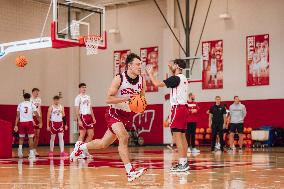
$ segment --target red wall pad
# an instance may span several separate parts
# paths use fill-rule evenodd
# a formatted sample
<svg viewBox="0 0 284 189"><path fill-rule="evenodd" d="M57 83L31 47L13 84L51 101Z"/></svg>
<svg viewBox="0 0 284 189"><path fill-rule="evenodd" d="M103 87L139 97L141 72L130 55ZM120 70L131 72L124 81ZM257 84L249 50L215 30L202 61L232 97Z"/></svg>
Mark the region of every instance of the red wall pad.
<svg viewBox="0 0 284 189"><path fill-rule="evenodd" d="M0 136L0 158L11 158L12 156L12 123L2 120L0 120L0 131L1 129Z"/></svg>

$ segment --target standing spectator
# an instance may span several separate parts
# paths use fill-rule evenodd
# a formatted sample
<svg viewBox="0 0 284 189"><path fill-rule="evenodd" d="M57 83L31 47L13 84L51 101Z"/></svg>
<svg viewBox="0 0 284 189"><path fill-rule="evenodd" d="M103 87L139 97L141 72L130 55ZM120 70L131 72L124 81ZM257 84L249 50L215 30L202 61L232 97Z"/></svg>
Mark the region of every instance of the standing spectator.
<svg viewBox="0 0 284 189"><path fill-rule="evenodd" d="M215 149L217 135L219 135L220 141L220 149L222 152L224 147L223 134L223 130L225 127L225 122L224 122L226 118L226 109L224 105L221 105L221 98L220 96L216 96L215 99L215 105L211 106L210 110L209 111L209 127L211 127L212 131L212 138L211 151L214 151Z"/></svg>
<svg viewBox="0 0 284 189"><path fill-rule="evenodd" d="M198 113L199 109L198 105L195 101L195 96L193 93L189 93L188 105L190 114L189 115L187 119L187 124L186 137L188 145L188 152L190 152L194 154L199 153L200 153L200 150L196 149L195 144L195 140L196 128L198 120Z"/></svg>
<svg viewBox="0 0 284 189"><path fill-rule="evenodd" d="M230 150L235 149L233 145L234 145L234 137L235 133L238 133L239 139L239 150L242 150L243 140L243 133L244 127L243 122L244 124L244 119L247 113L246 110L245 106L242 104L241 103L238 96L235 96L234 99L234 103L230 106L229 111L230 109Z"/></svg>

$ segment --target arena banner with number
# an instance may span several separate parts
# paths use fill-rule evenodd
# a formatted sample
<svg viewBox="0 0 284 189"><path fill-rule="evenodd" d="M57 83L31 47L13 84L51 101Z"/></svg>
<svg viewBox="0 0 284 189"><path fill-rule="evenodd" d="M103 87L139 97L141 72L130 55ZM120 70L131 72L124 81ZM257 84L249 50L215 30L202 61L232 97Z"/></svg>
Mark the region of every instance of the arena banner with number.
<svg viewBox="0 0 284 189"><path fill-rule="evenodd" d="M269 85L269 67L270 63L269 50L269 34L265 34L263 35L259 35L247 36L246 41L246 59L247 81L247 86L268 85Z"/></svg>
<svg viewBox="0 0 284 189"><path fill-rule="evenodd" d="M156 46L157 47L153 47L141 48L140 50L140 54L142 63L143 71L144 72L146 65L150 64L152 65L155 72L155 74L153 75L157 76L158 72L158 47ZM142 73L146 81L146 92L158 92L158 87L155 87L152 83L149 77L144 73Z"/></svg>
<svg viewBox="0 0 284 189"><path fill-rule="evenodd" d="M125 61L127 57L131 52L129 49L127 50L118 50L114 51L114 75L116 75L123 72L124 70L125 72Z"/></svg>
<svg viewBox="0 0 284 189"><path fill-rule="evenodd" d="M202 89L222 89L223 87L223 40L213 40L215 41L210 41L202 42L202 52L203 62L202 81L203 79L202 85Z"/></svg>

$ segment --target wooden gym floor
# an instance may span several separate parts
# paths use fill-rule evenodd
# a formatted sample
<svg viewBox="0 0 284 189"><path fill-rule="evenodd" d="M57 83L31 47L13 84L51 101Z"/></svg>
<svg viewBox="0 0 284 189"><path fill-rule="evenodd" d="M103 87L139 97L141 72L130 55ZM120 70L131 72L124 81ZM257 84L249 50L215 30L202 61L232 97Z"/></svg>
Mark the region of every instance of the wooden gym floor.
<svg viewBox="0 0 284 189"><path fill-rule="evenodd" d="M131 148L131 156L135 164L150 167L145 176L131 183L127 182L124 168L122 163L119 158L116 147L111 147L104 151L91 152L95 158L86 160L81 160L75 163L70 163L68 159L61 159L57 156L52 159L47 158L48 151L48 147L40 147L39 150L41 156L32 162L26 158L20 159L16 158L0 160L0 189L11 188L15 189L20 188L38 189L45 188L69 188L73 189L106 188L117 189L124 188L137 189L142 188L153 189L160 188L183 189L194 188L198 189L205 188L214 188L218 189L227 188L245 189L256 188L284 188L284 148L259 149L259 150L246 149L243 153L226 153L222 154L209 152L209 148L201 148L201 155L194 156L189 154L191 170L187 173L174 174L169 172L173 158L177 155L165 147L152 147L147 147ZM70 151L72 147L66 146L67 151ZM18 149L13 149L15 155ZM28 150L24 149L27 156Z"/></svg>

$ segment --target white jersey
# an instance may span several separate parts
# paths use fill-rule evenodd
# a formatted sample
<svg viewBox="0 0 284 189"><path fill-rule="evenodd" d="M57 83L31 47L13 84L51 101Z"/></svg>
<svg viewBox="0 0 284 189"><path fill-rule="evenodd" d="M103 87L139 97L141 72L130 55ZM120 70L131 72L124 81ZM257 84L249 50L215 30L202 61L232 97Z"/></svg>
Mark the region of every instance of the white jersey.
<svg viewBox="0 0 284 189"><path fill-rule="evenodd" d="M57 106L53 105L52 104L51 109L52 107L50 120L53 122L61 122L63 121L62 116L63 118L63 107L60 105Z"/></svg>
<svg viewBox="0 0 284 189"><path fill-rule="evenodd" d="M116 95L116 97L131 97L132 95L141 93L143 86L143 78L142 76L138 76L139 78L138 82L135 84L130 83L129 80L126 75L126 72L122 72L124 73L121 73L121 84ZM117 109L119 109L127 112L131 112L128 101L126 102L124 102L116 104L110 104L111 107Z"/></svg>
<svg viewBox="0 0 284 189"><path fill-rule="evenodd" d="M26 122L33 121L33 112L37 111L36 107L32 102L28 101L23 101L25 102L20 103L17 108L18 113L19 111L20 117L20 122Z"/></svg>
<svg viewBox="0 0 284 189"><path fill-rule="evenodd" d="M75 106L80 108L79 109L80 114L84 115L91 114L91 110L90 112L91 106L91 100L89 95L83 95L79 94L75 99Z"/></svg>
<svg viewBox="0 0 284 189"><path fill-rule="evenodd" d="M30 100L36 107L37 110L36 110L38 113L40 117L41 115L41 110L40 112L41 104L42 102L40 97L33 98L33 96Z"/></svg>
<svg viewBox="0 0 284 189"><path fill-rule="evenodd" d="M172 88L171 90L170 97L170 102L171 106L178 105L182 105L187 104L188 90L188 81L184 74L181 74L176 75L180 78L180 82L178 86L176 88Z"/></svg>

